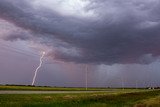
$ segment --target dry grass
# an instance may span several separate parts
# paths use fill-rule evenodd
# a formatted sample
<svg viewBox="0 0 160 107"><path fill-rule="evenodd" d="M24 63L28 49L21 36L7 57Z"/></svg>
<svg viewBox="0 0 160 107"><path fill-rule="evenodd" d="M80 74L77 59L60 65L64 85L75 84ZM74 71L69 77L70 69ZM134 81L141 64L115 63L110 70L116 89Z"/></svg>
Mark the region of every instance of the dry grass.
<svg viewBox="0 0 160 107"><path fill-rule="evenodd" d="M160 107L160 96L156 96L158 97L151 98L141 101L137 104L136 103L135 107Z"/></svg>

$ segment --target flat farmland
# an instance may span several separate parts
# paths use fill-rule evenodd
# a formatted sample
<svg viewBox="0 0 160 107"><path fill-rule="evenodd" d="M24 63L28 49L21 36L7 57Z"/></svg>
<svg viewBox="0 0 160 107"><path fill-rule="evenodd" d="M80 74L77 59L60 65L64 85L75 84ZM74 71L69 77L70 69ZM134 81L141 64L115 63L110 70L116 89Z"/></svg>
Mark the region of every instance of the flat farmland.
<svg viewBox="0 0 160 107"><path fill-rule="evenodd" d="M0 107L160 107L160 90L137 89L114 89L94 88L88 89L88 91L84 91L84 88L55 88L49 87L51 88L45 87L36 87L18 86L11 86L5 87L7 86L1 86L1 92L5 91L12 92L14 93L5 94L1 93L0 96ZM17 92L23 92L19 93L15 93ZM24 92L26 92L28 93L23 93ZM26 89L22 89L25 88L26 87ZM47 92L45 93L42 92Z"/></svg>

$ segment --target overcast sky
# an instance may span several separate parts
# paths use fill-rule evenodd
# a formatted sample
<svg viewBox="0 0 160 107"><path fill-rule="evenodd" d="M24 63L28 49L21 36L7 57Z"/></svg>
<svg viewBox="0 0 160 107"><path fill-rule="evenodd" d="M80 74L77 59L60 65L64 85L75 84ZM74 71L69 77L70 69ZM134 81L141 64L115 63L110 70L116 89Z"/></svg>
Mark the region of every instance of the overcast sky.
<svg viewBox="0 0 160 107"><path fill-rule="evenodd" d="M85 78L86 66L88 66L88 85L96 87L119 87L124 86L129 87L160 86L160 80L159 78L160 74L160 21L160 0L0 0L0 84L31 84L34 72L39 63L39 58L43 51L46 52L42 66L39 70L36 80L35 85L67 86L71 86L80 87L85 86Z"/></svg>

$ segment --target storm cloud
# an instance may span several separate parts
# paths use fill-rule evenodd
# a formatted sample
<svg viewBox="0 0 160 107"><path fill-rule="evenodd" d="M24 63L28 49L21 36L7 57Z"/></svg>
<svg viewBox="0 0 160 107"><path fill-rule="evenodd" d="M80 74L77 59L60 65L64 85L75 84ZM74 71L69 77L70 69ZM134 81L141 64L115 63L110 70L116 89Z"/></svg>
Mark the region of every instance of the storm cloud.
<svg viewBox="0 0 160 107"><path fill-rule="evenodd" d="M23 40L31 40L34 38L40 38L32 40L36 42L40 42L38 40L49 48L48 56L55 58L53 59L78 63L113 64L117 63L121 64L136 63L149 63L154 61L159 58L160 52L160 14L160 1L158 0L97 0L88 0L86 5L83 7L83 11L88 15L81 15L66 14L70 11L66 11L65 14L56 10L40 5L34 5L35 0L31 1L27 0L0 0L0 19L8 22L12 24L16 27L21 29L21 32L17 34L8 35L7 40L11 40L19 38ZM43 4L44 0L39 0ZM24 35L22 32L25 32Z"/></svg>

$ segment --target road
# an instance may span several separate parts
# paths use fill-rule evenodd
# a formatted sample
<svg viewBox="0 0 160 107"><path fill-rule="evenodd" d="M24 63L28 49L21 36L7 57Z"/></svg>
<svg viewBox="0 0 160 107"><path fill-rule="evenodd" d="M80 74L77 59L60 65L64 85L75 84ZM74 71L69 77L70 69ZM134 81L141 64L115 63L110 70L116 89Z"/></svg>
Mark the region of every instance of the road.
<svg viewBox="0 0 160 107"><path fill-rule="evenodd" d="M0 94L57 94L70 93L88 93L101 92L110 92L108 91L2 91L4 90L0 91Z"/></svg>

